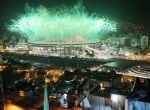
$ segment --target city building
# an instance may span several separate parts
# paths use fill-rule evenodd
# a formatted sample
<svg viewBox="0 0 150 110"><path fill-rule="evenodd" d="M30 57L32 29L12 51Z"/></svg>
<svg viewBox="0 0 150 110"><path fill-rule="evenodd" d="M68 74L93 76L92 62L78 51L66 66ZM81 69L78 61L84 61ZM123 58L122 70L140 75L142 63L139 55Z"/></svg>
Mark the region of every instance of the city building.
<svg viewBox="0 0 150 110"><path fill-rule="evenodd" d="M1 74L0 76L0 93L4 92L3 91L3 84Z"/></svg>
<svg viewBox="0 0 150 110"><path fill-rule="evenodd" d="M3 46L1 38L0 41L0 50L3 49Z"/></svg>
<svg viewBox="0 0 150 110"><path fill-rule="evenodd" d="M126 37L122 38L122 46L127 47L131 46L131 39L130 39Z"/></svg>
<svg viewBox="0 0 150 110"><path fill-rule="evenodd" d="M142 36L141 39L141 48L147 48L148 46L148 36Z"/></svg>

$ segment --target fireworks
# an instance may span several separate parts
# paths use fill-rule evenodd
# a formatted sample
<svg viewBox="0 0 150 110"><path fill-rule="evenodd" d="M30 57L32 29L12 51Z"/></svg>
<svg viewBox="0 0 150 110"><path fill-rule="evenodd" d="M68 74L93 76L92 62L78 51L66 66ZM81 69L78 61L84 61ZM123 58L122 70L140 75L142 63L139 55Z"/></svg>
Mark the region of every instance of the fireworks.
<svg viewBox="0 0 150 110"><path fill-rule="evenodd" d="M116 23L107 19L103 18L99 18L98 16L91 16L86 13L83 6L79 4L71 8L64 7L62 8L56 8L48 9L42 6L38 7L39 8L34 9L30 7L25 14L21 15L18 19L14 20L12 20L12 24L8 25L8 29L13 32L17 32L21 34L22 36L27 38L29 42L42 42L55 41L59 40L58 41L66 39L82 39L82 41L89 42L98 41L100 37L110 32L116 31ZM75 40L78 41L80 40Z"/></svg>

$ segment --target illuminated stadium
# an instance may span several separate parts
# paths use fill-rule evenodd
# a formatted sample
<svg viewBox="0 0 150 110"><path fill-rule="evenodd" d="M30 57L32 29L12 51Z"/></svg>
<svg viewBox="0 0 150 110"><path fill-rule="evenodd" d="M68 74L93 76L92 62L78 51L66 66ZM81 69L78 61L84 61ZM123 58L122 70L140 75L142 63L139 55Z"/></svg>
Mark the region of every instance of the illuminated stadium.
<svg viewBox="0 0 150 110"><path fill-rule="evenodd" d="M12 24L8 26L8 29L12 32L18 33L23 37L27 39L29 43L29 47L32 52L30 50L30 53L47 55L47 53L51 53L55 56L64 54L65 55L71 55L76 56L78 55L85 56L85 54L88 54L88 56L94 56L92 55L96 53L100 50L97 50L99 44L100 38L104 36L109 33L117 31L116 30L116 22L111 21L107 18L101 17L94 15L90 15L86 13L84 8L81 3L78 3L71 8L65 7L48 9L42 6L39 7L35 9L28 7L26 13L20 16L15 20L12 20Z"/></svg>

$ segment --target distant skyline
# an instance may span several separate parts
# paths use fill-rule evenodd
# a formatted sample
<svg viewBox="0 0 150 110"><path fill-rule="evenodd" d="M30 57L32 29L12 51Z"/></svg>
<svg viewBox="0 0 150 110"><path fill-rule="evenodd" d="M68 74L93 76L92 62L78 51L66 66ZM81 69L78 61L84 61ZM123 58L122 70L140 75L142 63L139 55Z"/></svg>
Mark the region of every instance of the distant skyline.
<svg viewBox="0 0 150 110"><path fill-rule="evenodd" d="M111 18L115 20L120 20L127 21L135 23L141 23L146 25L150 25L150 11L149 13L150 7L148 3L148 0L83 0L83 4L85 7L85 8L90 14L93 13L97 14L101 16L105 16L109 18ZM56 7L61 5L72 6L79 0L0 0L0 27L3 27L5 23L7 23L12 20L10 19L15 19L18 15L23 13L24 12L25 4L27 4L27 3L31 6L35 7L41 5L51 8L52 7Z"/></svg>

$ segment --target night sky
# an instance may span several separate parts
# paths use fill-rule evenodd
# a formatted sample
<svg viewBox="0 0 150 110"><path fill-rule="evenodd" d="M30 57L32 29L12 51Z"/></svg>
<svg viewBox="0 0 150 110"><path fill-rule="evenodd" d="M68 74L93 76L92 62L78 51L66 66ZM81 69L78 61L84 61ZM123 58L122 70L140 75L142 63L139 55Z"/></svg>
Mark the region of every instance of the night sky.
<svg viewBox="0 0 150 110"><path fill-rule="evenodd" d="M149 24L150 26L150 6L148 2L148 0L82 0L84 1L83 3L86 9L89 13L95 13L99 15L106 16L109 18L115 19L116 20L120 20L127 21L135 23L142 23L146 25ZM24 12L25 4L29 3L28 4L35 7L41 5L48 7L58 6L64 4L62 5L70 6L70 7L74 5L75 4L77 0L0 0L0 27L3 27L5 23L9 23L11 19L13 19L20 14Z"/></svg>

